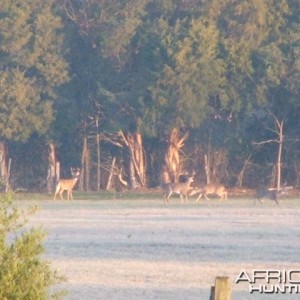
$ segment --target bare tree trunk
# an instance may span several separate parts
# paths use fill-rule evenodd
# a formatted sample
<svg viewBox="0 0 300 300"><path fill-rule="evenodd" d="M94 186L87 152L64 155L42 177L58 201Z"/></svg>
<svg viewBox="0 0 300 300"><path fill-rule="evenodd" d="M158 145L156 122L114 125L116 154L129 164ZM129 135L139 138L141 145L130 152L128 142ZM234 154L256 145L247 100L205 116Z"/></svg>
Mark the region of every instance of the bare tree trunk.
<svg viewBox="0 0 300 300"><path fill-rule="evenodd" d="M113 157L109 173L108 182L107 180L106 190L110 190L113 176L114 175L114 171L116 159L117 158Z"/></svg>
<svg viewBox="0 0 300 300"><path fill-rule="evenodd" d="M56 164L55 147L53 143L50 143L48 149L48 165L47 184L47 190L48 194L52 194L54 190L55 186L56 178Z"/></svg>
<svg viewBox="0 0 300 300"><path fill-rule="evenodd" d="M142 139L142 135L139 133L135 133L133 134L129 133L126 137L122 131L118 133L122 139L123 143L128 147L130 159L129 166L131 185L132 188L142 187L146 187L146 166L144 150Z"/></svg>
<svg viewBox="0 0 300 300"><path fill-rule="evenodd" d="M122 169L120 170L118 170L118 178L121 185L125 187L128 187L128 183L127 182L122 176Z"/></svg>
<svg viewBox="0 0 300 300"><path fill-rule="evenodd" d="M276 133L277 134L277 138L259 142L257 142L254 144L261 145L274 142L278 143L278 150L276 163L274 163L273 168L274 172L273 181L273 186L277 185L276 186L276 190L280 190L281 186L281 170L282 164L281 160L282 158L283 138L283 132L284 120L279 120L279 118L271 112L269 110L269 113L275 121L275 125L276 129L272 129L268 128L268 130L269 130Z"/></svg>
<svg viewBox="0 0 300 300"><path fill-rule="evenodd" d="M0 178L4 187L5 192L9 191L10 187L9 186L9 182L8 177L9 179L6 158L7 155L6 150L6 145L4 141L0 141Z"/></svg>
<svg viewBox="0 0 300 300"><path fill-rule="evenodd" d="M210 165L208 156L205 154L204 158L205 162L205 167L206 179L206 183L209 184L210 182Z"/></svg>
<svg viewBox="0 0 300 300"><path fill-rule="evenodd" d="M224 178L226 173L226 169L228 162L228 155L225 149L218 149L218 151L213 151L213 150L209 148L207 154L205 158L205 169L207 180L207 184L212 182L216 183L220 183Z"/></svg>
<svg viewBox="0 0 300 300"><path fill-rule="evenodd" d="M176 127L171 132L167 150L165 156L165 165L163 168L164 173L166 170L168 171L170 180L174 183L178 182L179 177L181 173L181 168L182 168L179 151L184 146L184 142L185 142L189 135L188 133L185 133L183 137L179 138L179 131Z"/></svg>
<svg viewBox="0 0 300 300"><path fill-rule="evenodd" d="M80 175L80 182L79 187L80 191L84 191L82 190L89 191L90 189L89 181L90 169L90 155L88 145L88 141L87 137L84 137L83 142L83 147L81 161L82 169Z"/></svg>
<svg viewBox="0 0 300 300"><path fill-rule="evenodd" d="M12 160L13 159L9 158L8 165L8 169L5 185L5 191L6 193L10 191L10 187L9 180L11 172L11 164Z"/></svg>
<svg viewBox="0 0 300 300"><path fill-rule="evenodd" d="M238 175L237 180L237 185L238 187L242 187L243 183L244 176L248 166L249 166L251 157L251 153L244 162L243 166L241 170Z"/></svg>
<svg viewBox="0 0 300 300"><path fill-rule="evenodd" d="M57 183L60 179L60 163L58 160L55 165L55 171L56 181Z"/></svg>
<svg viewBox="0 0 300 300"><path fill-rule="evenodd" d="M100 143L99 125L98 115L96 118L97 136L96 134L97 151L97 191L100 191L101 185L101 160Z"/></svg>
<svg viewBox="0 0 300 300"><path fill-rule="evenodd" d="M135 167L133 162L132 155L129 163L129 168L130 180L131 186L134 190L135 189L139 187L139 185L137 177L135 170Z"/></svg>
<svg viewBox="0 0 300 300"><path fill-rule="evenodd" d="M295 185L298 186L300 185L300 171L299 171L300 169L298 165L298 162L296 161L294 161L294 170L296 177L296 181Z"/></svg>
<svg viewBox="0 0 300 300"><path fill-rule="evenodd" d="M281 160L282 156L283 138L283 120L279 121L280 120L276 119L278 134L278 142L279 146L278 147L277 166L277 178L276 187L278 191L281 187L281 167L282 165Z"/></svg>

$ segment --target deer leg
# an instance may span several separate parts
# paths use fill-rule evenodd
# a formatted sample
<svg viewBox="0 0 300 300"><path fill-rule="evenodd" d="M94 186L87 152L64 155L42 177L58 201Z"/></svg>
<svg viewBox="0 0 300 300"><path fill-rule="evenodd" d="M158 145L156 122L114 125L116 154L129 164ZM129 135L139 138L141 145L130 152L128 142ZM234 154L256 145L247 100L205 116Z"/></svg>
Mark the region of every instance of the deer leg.
<svg viewBox="0 0 300 300"><path fill-rule="evenodd" d="M181 202L183 205L184 201L184 198L181 192L179 194L180 196Z"/></svg>
<svg viewBox="0 0 300 300"><path fill-rule="evenodd" d="M188 196L187 192L185 196L186 198L186 203L188 203Z"/></svg>
<svg viewBox="0 0 300 300"><path fill-rule="evenodd" d="M197 204L199 202L203 194L204 193L200 193L198 197L195 201Z"/></svg>
<svg viewBox="0 0 300 300"><path fill-rule="evenodd" d="M182 198L182 203L188 203L187 193L186 195L185 193L185 198L180 192L181 200Z"/></svg>
<svg viewBox="0 0 300 300"><path fill-rule="evenodd" d="M203 194L205 198L209 201L211 200L207 197L206 193Z"/></svg>
<svg viewBox="0 0 300 300"><path fill-rule="evenodd" d="M60 189L59 183L56 187L55 193L54 195L54 199L55 201L58 193L59 193Z"/></svg>
<svg viewBox="0 0 300 300"><path fill-rule="evenodd" d="M163 196L163 201L164 203L168 202L167 195L168 197L167 193L164 193Z"/></svg>
<svg viewBox="0 0 300 300"><path fill-rule="evenodd" d="M169 202L169 199L173 192L171 191L170 191L167 196L166 199L167 202Z"/></svg>

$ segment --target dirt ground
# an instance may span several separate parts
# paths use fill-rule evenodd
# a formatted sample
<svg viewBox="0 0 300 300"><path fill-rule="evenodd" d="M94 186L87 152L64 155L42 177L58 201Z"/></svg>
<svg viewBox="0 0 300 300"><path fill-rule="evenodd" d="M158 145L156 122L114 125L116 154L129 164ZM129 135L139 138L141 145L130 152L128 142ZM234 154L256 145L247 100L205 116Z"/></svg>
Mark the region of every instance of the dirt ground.
<svg viewBox="0 0 300 300"><path fill-rule="evenodd" d="M241 270L268 269L283 270L300 269L299 251L300 247L300 199L281 200L280 207L269 201L253 206L253 201L249 198L231 199L224 203L212 198L210 202L203 200L199 203L181 204L179 198L174 197L169 205L164 205L161 200L149 200L145 199L133 200L78 200L75 194L75 201L39 201L40 211L30 220L30 226L41 227L48 233L45 243L46 251L45 256L59 272L67 277L68 282L60 286L70 291L65 299L71 300L82 299L149 299L208 300L216 276L229 276L232 282L232 300L255 299L300 299L300 294L274 294L264 295L257 293L250 294L246 283L238 284L234 282Z"/></svg>

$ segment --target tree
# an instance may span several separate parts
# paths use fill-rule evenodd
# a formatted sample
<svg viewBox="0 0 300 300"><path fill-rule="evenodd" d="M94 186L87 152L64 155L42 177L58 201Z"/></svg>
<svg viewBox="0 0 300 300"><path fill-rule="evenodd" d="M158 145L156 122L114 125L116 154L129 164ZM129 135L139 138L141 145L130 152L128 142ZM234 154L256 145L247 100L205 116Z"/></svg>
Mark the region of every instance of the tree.
<svg viewBox="0 0 300 300"><path fill-rule="evenodd" d="M97 177L100 178L99 171L100 151L99 140L100 134L103 138L102 132L106 131L118 133L124 131L123 147L128 148L130 162L128 166L137 166L134 153L141 152L139 161L143 156L143 148L139 150L131 148L138 143L128 143L131 137L137 137L136 141L142 141L142 137L139 137L140 132L128 133L130 125L135 123L138 118L138 114L132 114L137 105L136 96L142 91L133 84L136 77L132 77L132 53L136 50L130 45L138 27L142 22L145 6L149 0L138 1L134 0L128 1L80 1L64 1L62 6L66 19L66 27L71 36L69 42L72 46L70 53L71 70L75 74L74 79L69 86L69 90L72 90L67 97L75 100L75 114L73 128L81 129L79 132L83 147L82 162L84 162L82 178L87 184L89 175L93 171L87 167L94 165L88 161L93 157L97 157ZM141 174L137 180L141 186L145 185L145 174ZM64 109L60 112L64 123L65 121ZM89 149L94 145L93 138L96 142L96 147ZM137 174L143 170L136 169ZM141 142L138 147L144 147ZM100 186L99 179L96 186ZM134 179L133 172L130 177ZM131 186L136 186L133 181ZM97 151L97 155L92 154ZM140 166L145 164L140 162Z"/></svg>
<svg viewBox="0 0 300 300"><path fill-rule="evenodd" d="M1 91L0 100L0 143L4 143L8 140L25 141L34 131L44 135L48 130L50 124L53 120L52 102L57 96L56 92L58 87L68 81L68 66L62 55L62 35L60 31L62 25L59 17L52 12L55 1L42 2L38 0L31 1L27 0L23 1L4 0L1 4L0 29L0 87ZM5 163L5 157L1 163ZM0 176L5 176L4 172Z"/></svg>
<svg viewBox="0 0 300 300"><path fill-rule="evenodd" d="M165 155L164 164L162 170L162 183L177 183L179 179L180 175L182 175L183 171L182 168L182 164L180 155L180 151L189 135L187 131L182 137L180 137L178 128L175 128L171 131Z"/></svg>
<svg viewBox="0 0 300 300"><path fill-rule="evenodd" d="M166 50L168 54L168 59L164 66L163 74L152 90L153 104L153 110L152 114L156 113L156 126L160 126L164 128L182 127L196 127L200 125L202 121L216 109L214 99L217 99L218 107L226 108L227 99L226 94L222 89L225 79L224 75L225 71L222 59L219 59L219 33L216 25L208 20L204 17L190 20L178 20L173 28L170 27L168 33L163 37Z"/></svg>
<svg viewBox="0 0 300 300"><path fill-rule="evenodd" d="M296 117L300 110L299 101L299 91L300 67L299 63L300 43L299 35L297 34L295 14L293 1L269 1L268 21L272 26L269 25L267 33L263 41L253 53L253 67L254 71L253 75L256 83L256 106L262 109L274 119L275 125L273 130L276 134L276 139L273 139L279 144L277 155L276 172L276 185L278 190L281 183L281 175L283 148L283 126L285 135L285 147L287 141L292 141L298 138L294 133Z"/></svg>
<svg viewBox="0 0 300 300"><path fill-rule="evenodd" d="M42 242L45 237L45 233L38 229L24 230L24 226L28 217L36 211L36 207L32 207L25 210L20 210L12 201L12 194L7 193L0 197L0 287L0 299L61 299L65 292L59 291L49 293L48 288L63 281L63 277L59 276L57 272L52 270L50 263L41 259L41 256L44 250Z"/></svg>
<svg viewBox="0 0 300 300"><path fill-rule="evenodd" d="M272 113L271 112L267 112L267 116L263 113L261 114L261 118L266 118L271 117L274 123L274 127L269 127L266 125L265 129L273 133L276 137L276 138L263 141L254 144L261 145L269 143L274 143L274 142L278 144L277 156L276 163L274 163L275 175L273 179L274 183L278 192L281 188L282 181L281 177L282 169L282 154L283 150L284 134L283 135L284 129L284 120L279 118Z"/></svg>
<svg viewBox="0 0 300 300"><path fill-rule="evenodd" d="M124 177L129 186L143 185L154 181L146 177L152 172L157 180L159 172L155 169L163 166L154 161L178 162L175 174L167 174L175 179L186 164L196 163L201 171L206 154L208 168L221 180L234 185L238 176L239 184L246 182L255 162L265 167L268 160L267 155L253 148L252 142L269 138L250 128L258 128L253 122L253 113L262 109L270 112L284 122L285 143L282 160L289 163L298 175L299 145L297 141L300 124L298 116L300 111L299 100L299 6L297 0L214 0L210 1L192 0L131 1L108 0L73 0L55 1L55 10L63 17L64 27L57 25L57 17L53 20L45 13L52 4L26 0L19 4L5 0L3 13L0 18L1 48L0 54L2 99L18 99L21 104L14 105L17 101L1 101L0 106L0 117L12 125L7 127L0 121L5 141L12 139L24 140L34 131L45 133L53 117L52 108L55 112L55 120L52 137L54 141L49 162L49 177L54 178L54 162L56 157L62 160L62 169L66 170L82 161L84 179L81 183L86 189L105 186L106 172L103 162L125 172ZM61 101L53 102L58 85L54 86L54 78L60 80L65 71L61 63L51 65L58 60L52 59L47 63L51 68L41 66L48 54L61 59L62 37L56 30L63 28L64 42L72 76L70 83L59 89ZM172 129L179 131L177 153L172 144ZM180 133L189 132L189 138L182 149ZM37 25L42 24L52 24L40 34ZM6 160L0 169L5 176L9 164ZM115 147L106 142L111 138L119 145ZM7 148L1 146L0 163ZM269 157L276 155L277 151L270 147ZM183 152L191 159L183 159ZM48 77L43 74L47 71L52 75ZM26 103L23 99L35 98ZM49 36L59 37L53 41ZM286 149L293 155L286 155Z"/></svg>

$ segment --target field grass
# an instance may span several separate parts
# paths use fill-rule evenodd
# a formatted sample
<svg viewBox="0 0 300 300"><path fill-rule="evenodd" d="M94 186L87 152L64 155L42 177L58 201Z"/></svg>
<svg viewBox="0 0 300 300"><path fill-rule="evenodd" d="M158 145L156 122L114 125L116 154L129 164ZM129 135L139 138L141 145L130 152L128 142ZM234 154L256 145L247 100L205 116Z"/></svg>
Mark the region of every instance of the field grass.
<svg viewBox="0 0 300 300"><path fill-rule="evenodd" d="M73 192L74 199L87 200L111 200L132 199L130 200L139 199L157 199L162 198L161 191L157 190L150 190L146 191L132 191L118 192L110 191L88 192ZM27 192L29 193L16 193L14 198L17 200L53 200L54 195L45 193L33 193ZM65 192L63 195L65 201L67 197ZM59 201L59 195L56 200Z"/></svg>
<svg viewBox="0 0 300 300"><path fill-rule="evenodd" d="M85 299L192 299L209 299L210 288L214 283L215 277L221 275L229 276L232 280L233 300L264 299L299 299L299 294L271 295L249 294L247 285L233 283L242 269L250 270L257 268L286 269L300 268L299 250L300 246L300 199L290 197L282 199L279 207L269 200L254 206L252 197L232 197L227 201L222 202L215 199L209 201L203 200L199 203L181 204L179 197L172 197L170 204L164 205L160 192L151 193L127 193L123 194L105 193L74 193L74 201L53 201L51 196L36 194L17 194L20 204L37 203L41 208L30 222L30 226L40 226L48 232L48 237L45 243L46 251L45 256L69 281L64 285L69 291L68 300Z"/></svg>

